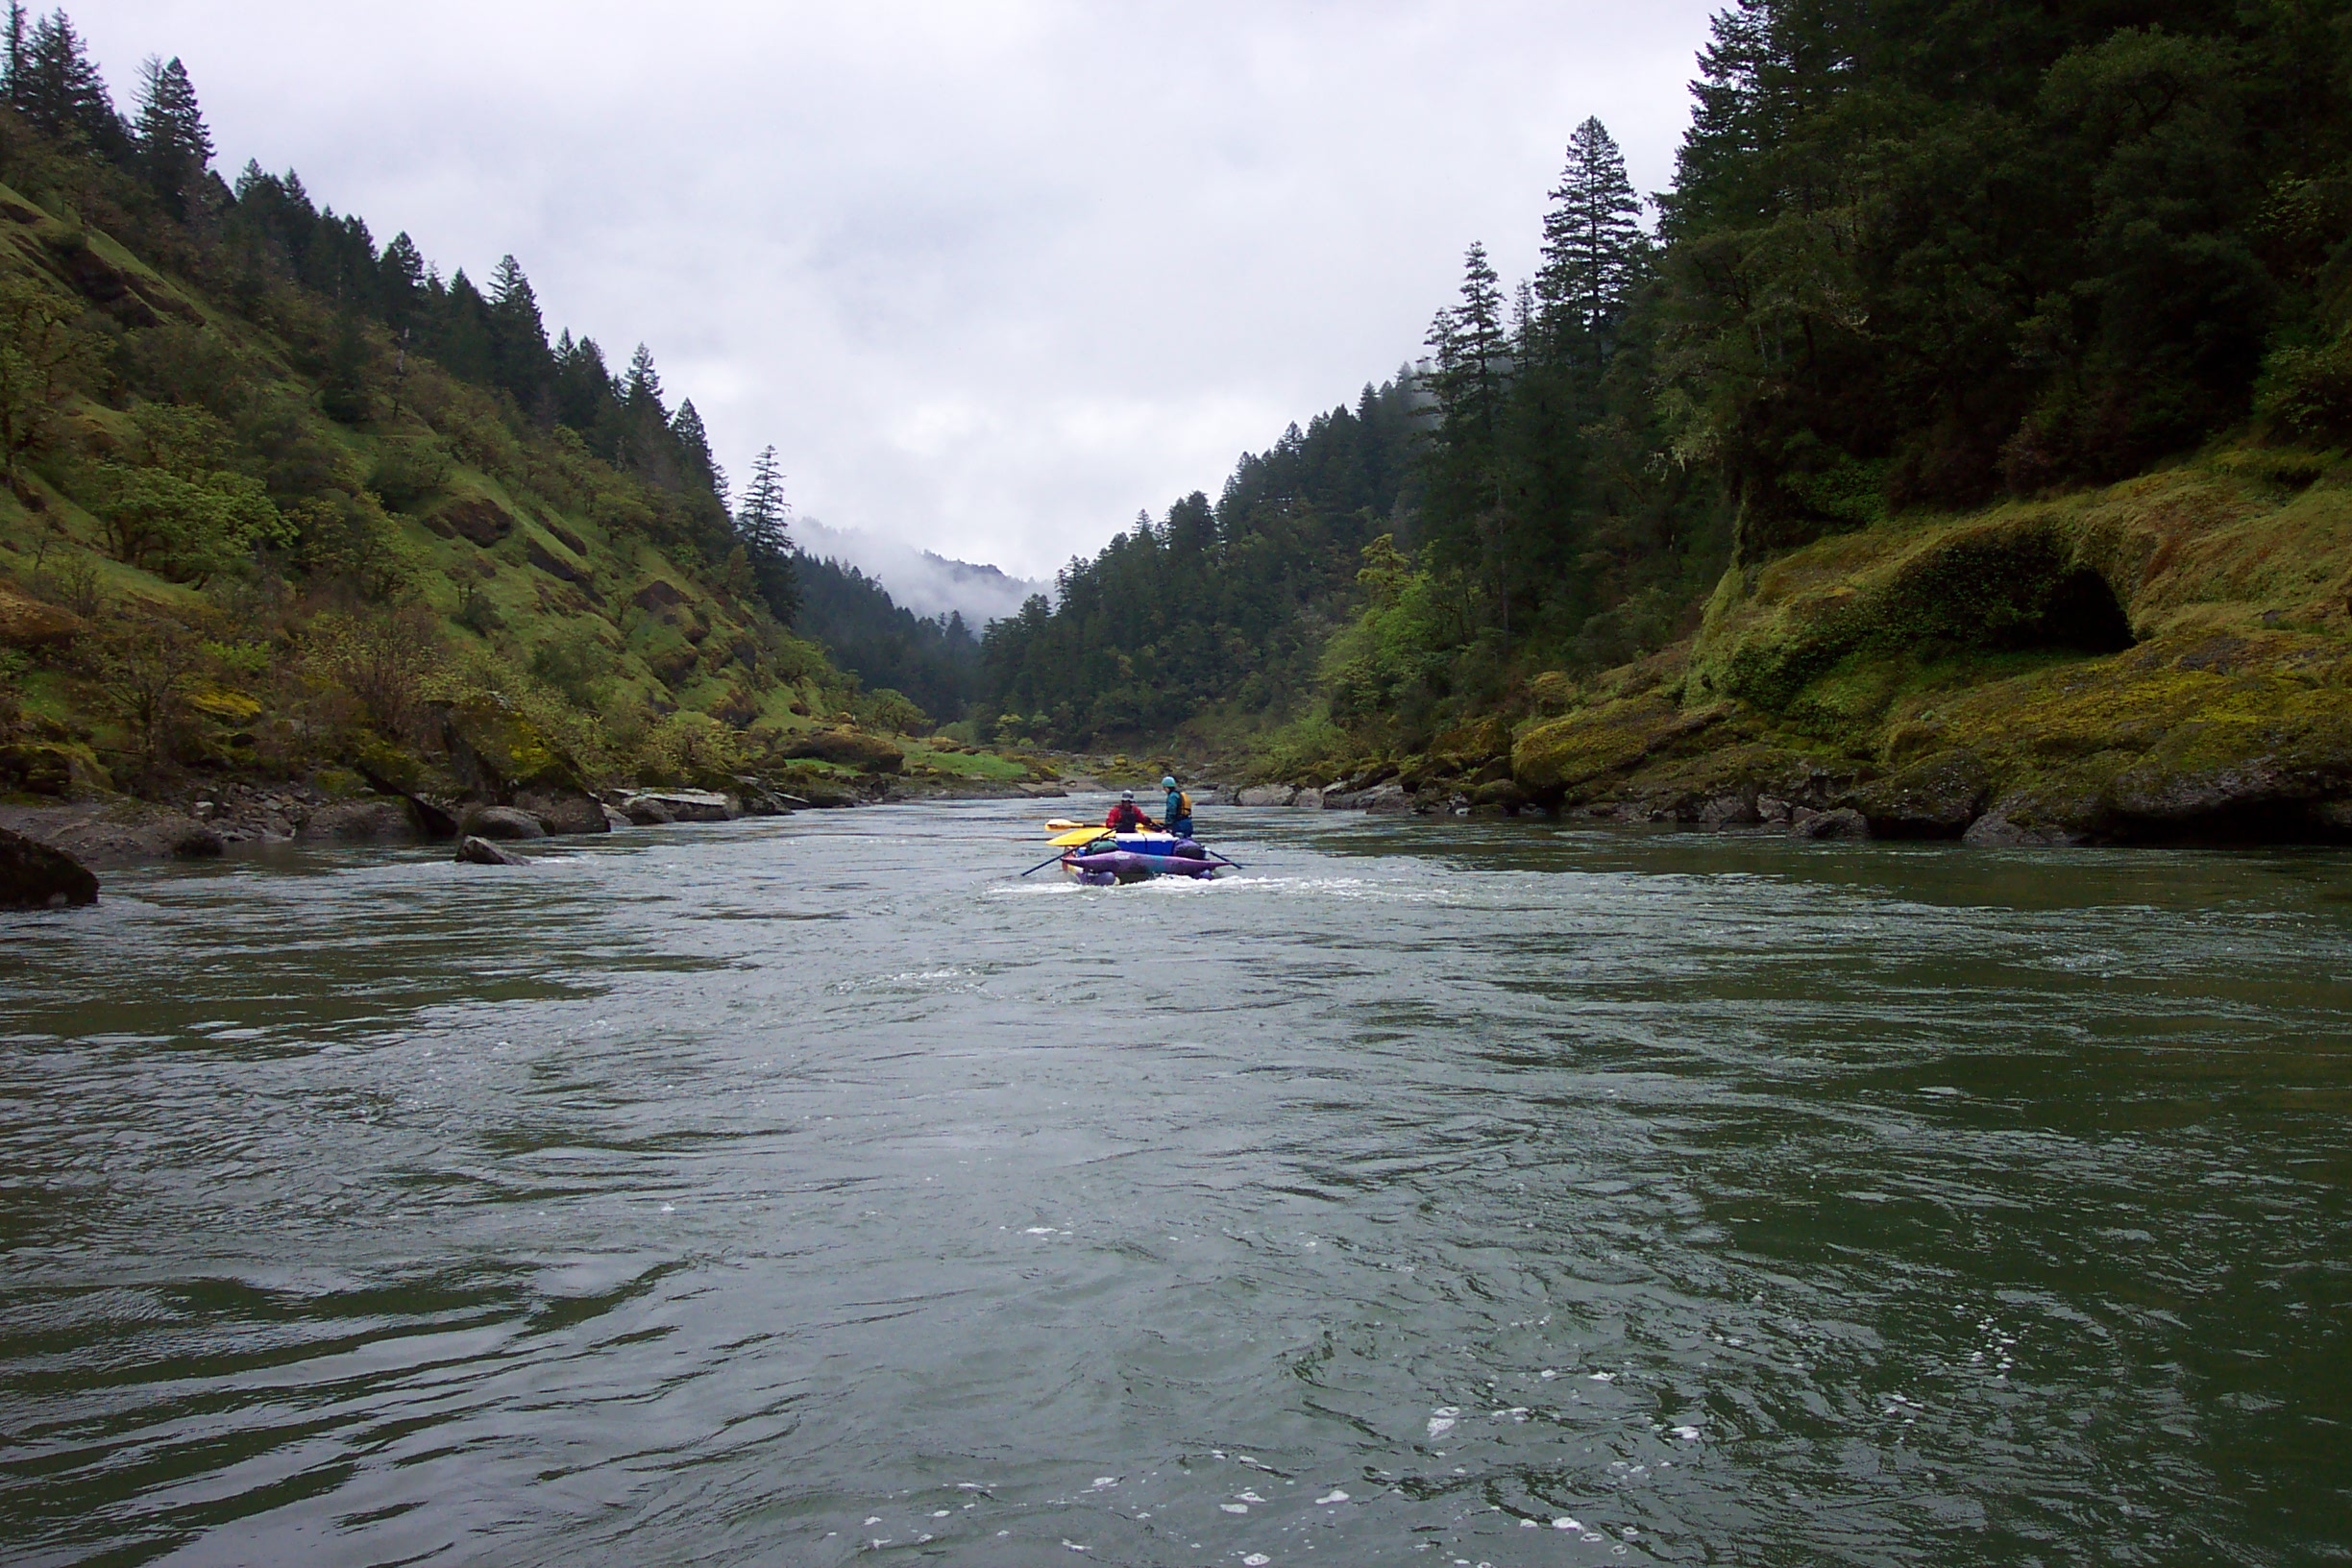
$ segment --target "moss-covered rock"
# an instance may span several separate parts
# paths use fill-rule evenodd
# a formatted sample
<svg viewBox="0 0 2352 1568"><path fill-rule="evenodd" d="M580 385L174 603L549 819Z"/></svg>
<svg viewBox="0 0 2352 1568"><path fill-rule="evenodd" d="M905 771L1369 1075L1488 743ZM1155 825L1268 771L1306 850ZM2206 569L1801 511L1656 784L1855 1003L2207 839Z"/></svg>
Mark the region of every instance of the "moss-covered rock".
<svg viewBox="0 0 2352 1568"><path fill-rule="evenodd" d="M505 803L524 788L584 793L585 783L579 764L521 713L492 698L438 704L439 730L452 772L468 794Z"/></svg>
<svg viewBox="0 0 2352 1568"><path fill-rule="evenodd" d="M1727 576L1693 650L1689 678L1694 695L1736 698L1776 713L1794 706L1808 686L1855 655L2037 649L2104 652L2130 646L2131 626L2115 588L2100 569L2114 554L2103 535L2056 516L2029 513L1918 530L1908 538L1871 534L1833 541L1746 576Z"/></svg>
<svg viewBox="0 0 2352 1568"><path fill-rule="evenodd" d="M780 743L778 754L788 760L814 759L871 774L894 774L903 772L906 754L899 747L880 737L849 728L832 728L800 733Z"/></svg>
<svg viewBox="0 0 2352 1568"><path fill-rule="evenodd" d="M81 618L70 611L29 596L0 581L0 646L25 649L64 645L73 641L86 626Z"/></svg>
<svg viewBox="0 0 2352 1568"><path fill-rule="evenodd" d="M1852 792L1846 803L1862 815L1875 838L1957 839L1984 813L1994 787L1994 772L1983 757L1971 750L1956 748L1934 754Z"/></svg>
<svg viewBox="0 0 2352 1568"><path fill-rule="evenodd" d="M1687 710L1655 692L1605 703L1529 727L1511 748L1512 777L1533 798L1557 801L1571 796L1596 781L1629 771L1660 751L1687 742L1731 716L1728 703Z"/></svg>
<svg viewBox="0 0 2352 1568"><path fill-rule="evenodd" d="M35 739L0 744L0 795L28 795L61 798L76 796L110 788L110 780L87 745L64 741Z"/></svg>

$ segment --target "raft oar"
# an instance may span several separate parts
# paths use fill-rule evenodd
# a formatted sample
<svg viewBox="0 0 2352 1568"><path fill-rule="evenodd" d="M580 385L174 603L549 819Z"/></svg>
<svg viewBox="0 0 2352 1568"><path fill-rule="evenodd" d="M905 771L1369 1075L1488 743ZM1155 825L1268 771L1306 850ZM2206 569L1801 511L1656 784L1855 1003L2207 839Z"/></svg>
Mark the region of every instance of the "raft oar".
<svg viewBox="0 0 2352 1568"><path fill-rule="evenodd" d="M1019 873L1019 877L1025 877L1037 870L1057 863L1064 858L1064 852L1058 850L1055 855Z"/></svg>
<svg viewBox="0 0 2352 1568"><path fill-rule="evenodd" d="M1239 863L1235 862L1213 850L1207 850L1204 845L1204 853L1226 866L1236 869L1247 869Z"/></svg>

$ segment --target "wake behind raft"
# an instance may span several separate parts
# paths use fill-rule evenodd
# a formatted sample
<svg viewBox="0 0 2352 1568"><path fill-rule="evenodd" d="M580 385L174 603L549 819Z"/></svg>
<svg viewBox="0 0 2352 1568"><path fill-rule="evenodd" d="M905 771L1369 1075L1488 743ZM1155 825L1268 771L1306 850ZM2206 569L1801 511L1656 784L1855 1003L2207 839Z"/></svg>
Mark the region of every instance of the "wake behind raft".
<svg viewBox="0 0 2352 1568"><path fill-rule="evenodd" d="M1106 829L1076 827L1058 821L1047 824L1049 829L1065 829L1052 842L1064 851L1057 857L1066 875L1087 886L1123 885L1169 875L1200 879L1213 878L1230 863L1192 840L1163 833L1115 833ZM1049 860L1030 869L1032 872L1056 862Z"/></svg>

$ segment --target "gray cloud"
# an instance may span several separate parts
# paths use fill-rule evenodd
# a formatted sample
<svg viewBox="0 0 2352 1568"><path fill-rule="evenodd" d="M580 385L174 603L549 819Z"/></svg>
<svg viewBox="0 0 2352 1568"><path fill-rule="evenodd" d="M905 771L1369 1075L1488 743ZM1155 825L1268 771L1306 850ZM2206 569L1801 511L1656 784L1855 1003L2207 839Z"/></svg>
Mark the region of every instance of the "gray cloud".
<svg viewBox="0 0 2352 1568"><path fill-rule="evenodd" d="M317 4L111 0L70 8L124 99L143 54L180 55L191 70L230 173L247 158L301 171L313 195L481 278L509 250L525 263L550 321L596 335L617 362L640 337L651 344L672 397L693 396L732 473L774 441L801 509L961 558L1039 576L1187 490L1214 487L1236 457L1414 355L1432 312L1453 295L1465 244L1483 238L1507 278L1532 270L1539 218L1573 125L1598 112L1626 146L1637 185L1662 186L1688 110L1685 85L1714 0L1589 3L1084 5L1071 0L856 4Z"/></svg>

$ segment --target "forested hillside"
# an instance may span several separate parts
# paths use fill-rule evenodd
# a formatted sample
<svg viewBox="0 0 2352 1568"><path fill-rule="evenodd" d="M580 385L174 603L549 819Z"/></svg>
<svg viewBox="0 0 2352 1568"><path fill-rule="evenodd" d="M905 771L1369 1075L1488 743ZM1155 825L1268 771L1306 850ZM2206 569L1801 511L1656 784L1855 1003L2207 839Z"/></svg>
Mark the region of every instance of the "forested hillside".
<svg viewBox="0 0 2352 1568"><path fill-rule="evenodd" d="M507 257L483 285L432 267L404 233L379 246L365 221L316 203L294 173L219 179L196 90L178 61L149 63L132 114L122 117L63 12L37 20L11 7L0 112L0 793L56 795L102 786L169 795L193 775L410 781L484 749L456 731L487 723L570 778L708 779L806 757L812 724L876 719L876 703L789 627L798 596L772 451L733 513L694 404L672 400L643 345L616 372L592 338L549 334L524 269Z"/></svg>
<svg viewBox="0 0 2352 1568"><path fill-rule="evenodd" d="M1264 453L1244 454L1213 505L1198 491L1175 502L1158 523L1143 514L1091 560L1074 561L1060 576L1053 604L1039 597L986 633L986 661L1002 729L1074 746L1106 737L1164 734L1217 706L1245 717L1283 712L1311 697L1320 647L1351 607L1360 550L1409 512L1416 482L1412 445L1419 421L1409 370L1379 388L1365 386L1355 409L1339 406L1286 433Z"/></svg>
<svg viewBox="0 0 2352 1568"><path fill-rule="evenodd" d="M1645 204L1600 122L1576 127L1541 226L1540 269L1512 283L1471 245L1459 296L1434 319L1426 374L1384 392L1400 413L1378 485L1340 503L1310 491L1289 509L1189 503L1070 571L1063 602L990 638L990 662L1010 709L1061 738L1162 728L1242 704L1289 728L1259 738L1262 767L1327 773L1419 752L1482 715L1516 725L1603 671L1676 647L1744 601L1763 565L1812 541L2114 481L2222 443L2324 453L2352 436L2352 12L2339 0L2186 3L1738 0L1714 21L1672 188ZM1297 559L1258 568L1267 517L1297 514L1318 531ZM1938 634L2016 649L2042 610L1988 603L1980 631ZM2262 471L2314 478L2330 462L2290 453ZM1435 404L1424 434L1402 415L1416 391Z"/></svg>

